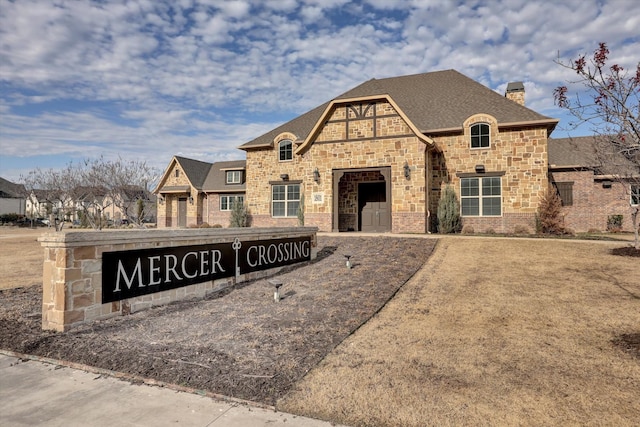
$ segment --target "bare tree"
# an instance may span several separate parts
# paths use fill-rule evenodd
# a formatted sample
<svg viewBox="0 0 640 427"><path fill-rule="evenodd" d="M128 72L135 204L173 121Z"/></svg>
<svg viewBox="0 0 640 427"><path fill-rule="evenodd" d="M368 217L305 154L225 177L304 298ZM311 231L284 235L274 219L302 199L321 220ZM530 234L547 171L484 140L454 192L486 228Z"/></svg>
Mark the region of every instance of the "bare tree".
<svg viewBox="0 0 640 427"><path fill-rule="evenodd" d="M75 207L74 204L74 189L78 186L79 179L77 168L70 162L64 169L58 170L49 169L49 170L36 169L28 173L27 177L22 177L23 183L27 192L27 196L33 204L37 203L41 205L44 204L48 206L47 210L50 215L50 226L54 226L56 231L60 231L64 224L64 220L73 216Z"/></svg>
<svg viewBox="0 0 640 427"><path fill-rule="evenodd" d="M556 63L575 72L578 80L570 82L579 84L586 88L586 96L581 97L578 93L570 101L568 88L565 84L554 89L554 98L556 105L569 111L577 120L572 126L577 127L586 123L590 124L598 142L594 147L594 155L602 167L610 171L611 178L621 183L628 201L635 235L634 247L640 251L640 242L638 226L638 217L640 210L640 60L634 70L628 71L618 64L608 65L609 53L606 43L600 43L591 58L581 54L577 59L564 62L557 58Z"/></svg>
<svg viewBox="0 0 640 427"><path fill-rule="evenodd" d="M62 230L63 219L73 219L79 211L83 220L97 230L102 229L105 209L113 205L121 211L125 218L141 226L144 218L145 206L151 204L147 184L157 178L157 172L144 162L116 160L112 162L101 157L96 159L88 159L79 164L71 164L61 170L46 170L36 169L21 179L32 201L42 203L42 200L35 200L37 194L39 199L44 198L44 202L51 205L54 218L61 221L56 222L56 231ZM141 208L139 200L144 204Z"/></svg>

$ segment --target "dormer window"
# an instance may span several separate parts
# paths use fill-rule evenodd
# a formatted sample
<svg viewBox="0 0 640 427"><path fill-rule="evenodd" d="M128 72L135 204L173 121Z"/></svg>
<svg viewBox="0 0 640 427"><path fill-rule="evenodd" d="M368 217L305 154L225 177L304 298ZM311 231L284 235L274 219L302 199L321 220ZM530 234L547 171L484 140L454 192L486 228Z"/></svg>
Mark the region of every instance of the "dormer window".
<svg viewBox="0 0 640 427"><path fill-rule="evenodd" d="M279 151L279 160L282 161L287 161L292 160L292 141L287 139L280 141L278 145Z"/></svg>
<svg viewBox="0 0 640 427"><path fill-rule="evenodd" d="M471 126L471 148L488 148L490 145L490 128L488 124L484 123L478 123Z"/></svg>
<svg viewBox="0 0 640 427"><path fill-rule="evenodd" d="M226 174L226 184L241 184L242 182L242 171L238 170L234 170L236 171L227 171Z"/></svg>

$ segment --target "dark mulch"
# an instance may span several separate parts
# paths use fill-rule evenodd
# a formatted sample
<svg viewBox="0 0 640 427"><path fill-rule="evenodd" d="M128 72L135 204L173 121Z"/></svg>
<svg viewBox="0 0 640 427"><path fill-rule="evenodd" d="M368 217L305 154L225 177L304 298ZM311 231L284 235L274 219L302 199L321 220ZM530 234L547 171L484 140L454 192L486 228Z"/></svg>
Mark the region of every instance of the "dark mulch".
<svg viewBox="0 0 640 427"><path fill-rule="evenodd" d="M627 247L623 247L617 248L612 249L611 252L613 255L623 256L636 257L640 257L640 250L635 249L634 247L628 246Z"/></svg>
<svg viewBox="0 0 640 427"><path fill-rule="evenodd" d="M273 288L265 279L243 284L204 299L181 302L79 327L65 333L41 331L41 287L36 286L0 291L0 348L29 354L74 362L272 405L327 354L377 312L424 263L433 251L435 240L419 238L357 237L318 237L319 256L317 260L295 266L277 275L285 283L281 289L284 299L277 304L273 299ZM344 254L352 255L353 269L346 269Z"/></svg>

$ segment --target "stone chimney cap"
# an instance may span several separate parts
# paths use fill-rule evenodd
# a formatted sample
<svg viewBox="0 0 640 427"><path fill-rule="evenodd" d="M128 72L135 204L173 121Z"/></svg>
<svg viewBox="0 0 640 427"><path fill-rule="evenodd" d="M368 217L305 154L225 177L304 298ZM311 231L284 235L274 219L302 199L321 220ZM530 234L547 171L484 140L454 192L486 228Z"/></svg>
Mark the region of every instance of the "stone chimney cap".
<svg viewBox="0 0 640 427"><path fill-rule="evenodd" d="M512 92L518 92L523 91L525 90L523 82L509 82L507 86L506 91L507 93Z"/></svg>

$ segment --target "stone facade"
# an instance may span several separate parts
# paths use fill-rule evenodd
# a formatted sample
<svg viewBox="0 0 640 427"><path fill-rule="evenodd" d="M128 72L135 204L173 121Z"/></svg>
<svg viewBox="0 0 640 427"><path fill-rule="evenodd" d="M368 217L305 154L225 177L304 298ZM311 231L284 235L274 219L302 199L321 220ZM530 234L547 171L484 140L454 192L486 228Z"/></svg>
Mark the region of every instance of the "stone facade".
<svg viewBox="0 0 640 427"><path fill-rule="evenodd" d="M236 237L242 242L248 241L292 238L311 235L311 259L317 256L316 227L297 227L292 229L280 229L276 228L259 230L245 228L241 229L129 230L90 232L65 232L45 234L39 240L44 248L42 324L43 329L63 331L80 324L130 313L175 301L191 298L200 298L237 283L235 277L219 279L113 302L102 304L102 256L105 252L162 248L166 247L189 246L233 242ZM276 273L280 268L240 274L238 281L250 280Z"/></svg>
<svg viewBox="0 0 640 427"><path fill-rule="evenodd" d="M622 231L633 231L630 202L629 184L616 181L611 181L603 179L596 179L592 170L553 170L550 175L553 183L569 183L572 188L572 205L562 207L562 213L565 226L576 232L599 231L606 231L608 218L612 215L623 215Z"/></svg>
<svg viewBox="0 0 640 427"><path fill-rule="evenodd" d="M273 184L299 183L304 197L305 223L316 226L322 231L332 231L356 229L357 183L381 181L380 169L388 170L390 224L389 231L423 233L427 231L426 198L426 161L429 144L417 135L401 114L388 101L380 100L376 102L359 102L337 105L324 117L324 123L311 143L306 147L300 147L291 161L278 161L278 143L283 137L277 137L272 146L247 150L247 178L246 182L248 207L254 226L297 225L297 218L277 218L272 216L271 205L271 188ZM313 178L316 168L319 175L318 181ZM283 175L288 175L288 181L281 180Z"/></svg>
<svg viewBox="0 0 640 427"><path fill-rule="evenodd" d="M540 201L548 185L547 169L548 165L547 130L543 127L501 129L495 117L485 114L476 114L464 122L464 134L452 134L433 137L439 151L433 154L431 160L432 177L430 210L434 221L440 192L446 184L451 184L459 197L461 193L460 186L460 177L481 177L493 174L501 177L501 216L463 216L463 224L472 226L477 233L491 230L498 232L513 232L516 226L525 227L531 231L535 231L535 216ZM470 148L470 127L476 123L487 123L490 127L490 145L486 148ZM476 172L476 167L482 165L484 169L483 173Z"/></svg>

